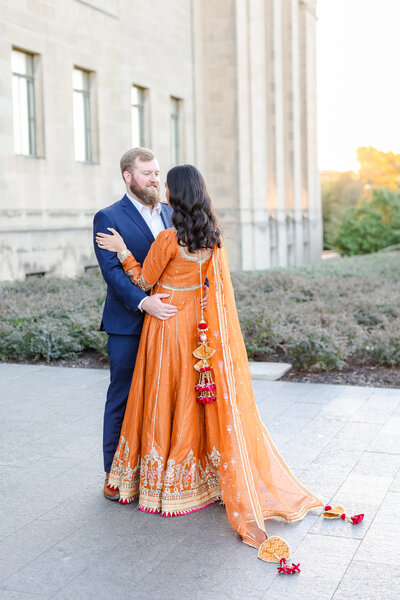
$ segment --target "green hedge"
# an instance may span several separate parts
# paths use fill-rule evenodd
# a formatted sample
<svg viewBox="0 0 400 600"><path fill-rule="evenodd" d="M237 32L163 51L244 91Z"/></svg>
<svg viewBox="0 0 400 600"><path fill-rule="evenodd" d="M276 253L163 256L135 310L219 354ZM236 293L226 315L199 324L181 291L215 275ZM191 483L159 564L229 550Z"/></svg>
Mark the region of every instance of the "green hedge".
<svg viewBox="0 0 400 600"><path fill-rule="evenodd" d="M75 280L45 279L31 280L2 285L0 289L1 294L0 307L0 359L15 360L28 360L44 359L48 361L61 358L68 359L76 358L81 351L92 349L106 357L106 339L104 333L98 332L103 302L105 298L105 285L100 276L91 274Z"/></svg>
<svg viewBox="0 0 400 600"><path fill-rule="evenodd" d="M308 370L323 371L344 367L349 362L395 366L400 366L400 252L387 252L371 255L333 260L306 267L293 269L278 269L257 273L235 273L233 278L240 320L249 356L257 358L264 353L271 356L286 357L298 366Z"/></svg>
<svg viewBox="0 0 400 600"><path fill-rule="evenodd" d="M321 371L340 368L352 361L362 364L400 365L400 252L383 252L378 254L333 260L302 268L280 269L258 272L233 273L233 280L240 320L249 357L254 358L287 358L298 366L308 370ZM0 360L25 360L75 358L85 350L94 350L106 357L106 335L98 331L105 294L105 284L98 274L89 274L75 280L45 279L4 284L0 288Z"/></svg>

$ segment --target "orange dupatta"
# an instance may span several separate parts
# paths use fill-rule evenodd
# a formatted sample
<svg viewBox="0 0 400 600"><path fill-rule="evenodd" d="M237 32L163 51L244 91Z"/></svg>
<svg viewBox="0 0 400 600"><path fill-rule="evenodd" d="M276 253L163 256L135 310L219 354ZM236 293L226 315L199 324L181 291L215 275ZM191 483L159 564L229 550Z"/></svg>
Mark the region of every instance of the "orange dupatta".
<svg viewBox="0 0 400 600"><path fill-rule="evenodd" d="M217 391L217 411L219 424L221 460L219 473L222 496L229 520L244 542L258 549L267 538L264 522L267 518L280 517L288 521L301 520L310 508L321 506L322 502L297 481L278 452L259 416L254 397L248 360L238 318L226 252L223 248L215 248L207 273L209 284L209 298L207 316L210 346L216 350L211 360Z"/></svg>

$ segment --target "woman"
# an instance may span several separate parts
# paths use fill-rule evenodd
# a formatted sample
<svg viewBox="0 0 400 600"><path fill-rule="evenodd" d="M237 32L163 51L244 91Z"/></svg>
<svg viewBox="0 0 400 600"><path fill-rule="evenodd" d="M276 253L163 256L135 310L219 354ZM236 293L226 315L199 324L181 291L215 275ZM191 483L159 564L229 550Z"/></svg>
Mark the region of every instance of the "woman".
<svg viewBox="0 0 400 600"><path fill-rule="evenodd" d="M173 228L161 232L151 247L142 267L127 249L121 236L112 229L112 235L98 234L97 242L105 249L116 252L128 277L142 289L170 293L169 301L178 307L177 315L165 322L146 315L120 439L110 474L109 483L120 489L120 502L126 503L139 496L139 509L168 516L180 515L199 510L218 500L225 504L229 520L245 542L257 548L267 539L263 519L277 517L290 521L300 520L311 508L321 506L321 502L295 479L274 446L256 408L247 356L239 325L226 255L203 177L194 166L184 165L172 168L167 175L166 196L173 210ZM208 310L205 324L200 307L202 288L206 275L209 283Z"/></svg>

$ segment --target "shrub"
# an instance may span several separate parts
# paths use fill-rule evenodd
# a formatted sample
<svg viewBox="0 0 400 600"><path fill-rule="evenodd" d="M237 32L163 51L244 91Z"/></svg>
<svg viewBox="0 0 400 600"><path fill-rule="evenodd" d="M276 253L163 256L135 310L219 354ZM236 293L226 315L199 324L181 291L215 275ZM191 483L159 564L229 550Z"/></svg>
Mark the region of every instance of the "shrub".
<svg viewBox="0 0 400 600"><path fill-rule="evenodd" d="M79 341L71 335L65 324L56 319L49 319L37 321L31 319L21 320L17 323L7 323L0 331L0 359L9 359L18 360L43 358L47 361L60 358L75 358L78 352L82 351L83 347Z"/></svg>
<svg viewBox="0 0 400 600"><path fill-rule="evenodd" d="M372 199L362 199L357 207L351 207L345 212L336 236L333 242L333 247L345 255L351 255L372 253L393 245L400 244L400 193L383 189L373 189L372 194Z"/></svg>
<svg viewBox="0 0 400 600"><path fill-rule="evenodd" d="M383 313L379 314L379 307L364 306L360 306L356 308L354 313L354 317L357 323L364 326L369 329L384 325L385 320L385 316Z"/></svg>
<svg viewBox="0 0 400 600"><path fill-rule="evenodd" d="M0 359L17 360L33 360L44 359L48 361L61 358L66 359L76 358L80 352L89 349L106 356L106 335L99 331L102 305L105 297L105 285L99 274L89 274L75 280L43 279L1 285L0 320Z"/></svg>
<svg viewBox="0 0 400 600"><path fill-rule="evenodd" d="M317 371L328 371L334 369L341 369L345 363L342 357L344 352L340 341L337 341L323 329L304 329L289 338L286 345L288 355L296 361L297 366L306 369L313 369Z"/></svg>
<svg viewBox="0 0 400 600"><path fill-rule="evenodd" d="M344 258L298 268L276 269L258 272L233 273L232 276L240 321L249 357L270 359L283 358L304 369L317 371L341 368L355 359L360 364L400 365L400 252L385 252L371 255ZM98 331L105 294L105 285L100 275L91 273L75 280L45 279L4 284L0 285L0 360L47 360L75 358L85 350L93 350L106 357L106 335Z"/></svg>
<svg viewBox="0 0 400 600"><path fill-rule="evenodd" d="M386 252L376 254L328 261L300 268L278 269L255 273L233 273L233 280L241 324L249 357L259 357L264 353L265 358L284 358L301 368L318 371L342 368L355 359L362 364L378 363L391 366L396 364L396 345L393 340L393 332L400 324L400 253ZM365 347L374 339L374 352L366 352Z"/></svg>
<svg viewBox="0 0 400 600"><path fill-rule="evenodd" d="M246 347L249 358L253 358L256 354L263 353L273 353L276 349L277 343L276 338L276 334L274 330L274 323L271 317L255 307L248 307L244 310L242 306L238 306L238 311L242 332L244 337L247 342Z"/></svg>
<svg viewBox="0 0 400 600"><path fill-rule="evenodd" d="M398 322L388 331L374 331L368 338L362 350L364 357L369 359L379 364L393 367L396 366L400 366L400 326Z"/></svg>

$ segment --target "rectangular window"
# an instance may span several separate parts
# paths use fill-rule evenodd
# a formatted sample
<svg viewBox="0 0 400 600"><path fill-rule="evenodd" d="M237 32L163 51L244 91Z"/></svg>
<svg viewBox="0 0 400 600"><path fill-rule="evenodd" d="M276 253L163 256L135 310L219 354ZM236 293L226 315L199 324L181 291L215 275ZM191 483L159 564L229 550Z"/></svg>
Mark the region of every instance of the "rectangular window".
<svg viewBox="0 0 400 600"><path fill-rule="evenodd" d="M133 85L131 88L131 112L132 134L132 146L134 147L147 145L146 144L146 89Z"/></svg>
<svg viewBox="0 0 400 600"><path fill-rule="evenodd" d="M170 128L171 150L171 159L172 165L176 165L182 160L181 137L182 139L181 114L181 108L182 100L172 97L171 98Z"/></svg>
<svg viewBox="0 0 400 600"><path fill-rule="evenodd" d="M90 83L91 73L82 69L75 67L73 70L73 102L74 124L74 135L75 157L76 161L93 163L92 126L91 96Z"/></svg>
<svg viewBox="0 0 400 600"><path fill-rule="evenodd" d="M12 78L14 133L15 147L16 154L37 157L36 122L35 93L34 66L34 55L23 51L12 49Z"/></svg>

